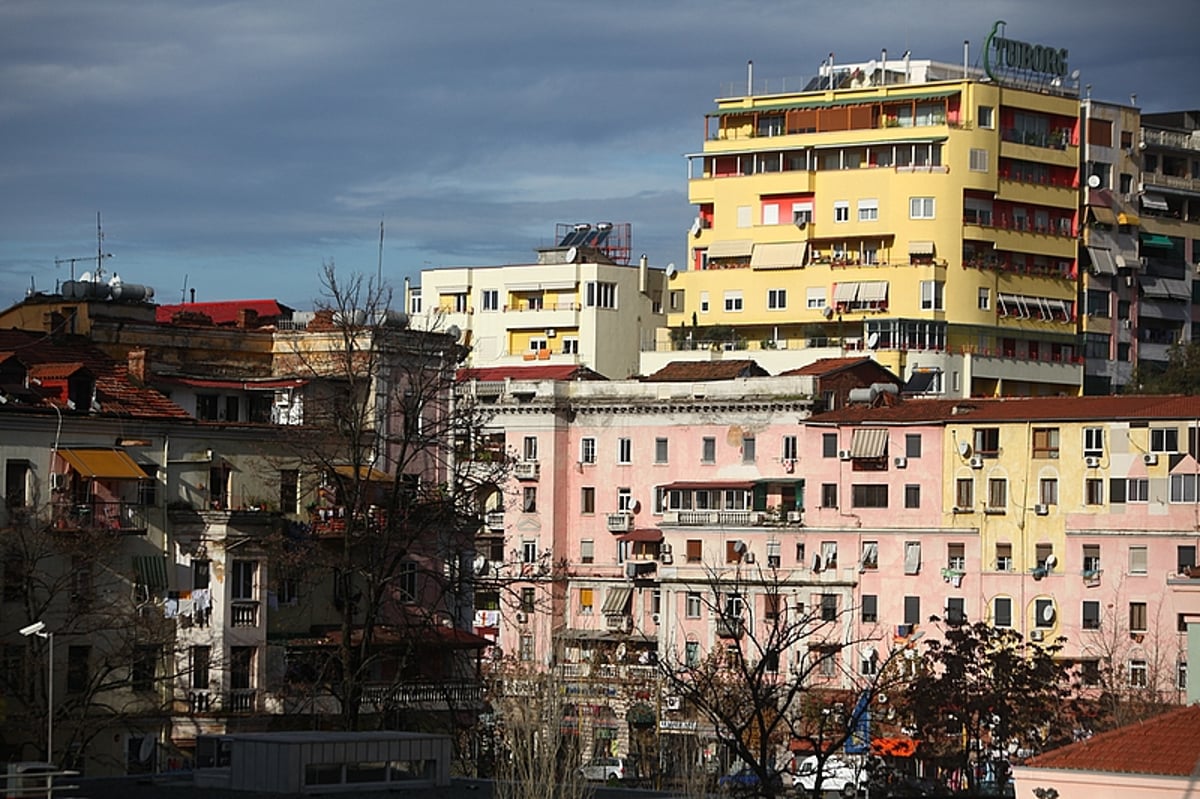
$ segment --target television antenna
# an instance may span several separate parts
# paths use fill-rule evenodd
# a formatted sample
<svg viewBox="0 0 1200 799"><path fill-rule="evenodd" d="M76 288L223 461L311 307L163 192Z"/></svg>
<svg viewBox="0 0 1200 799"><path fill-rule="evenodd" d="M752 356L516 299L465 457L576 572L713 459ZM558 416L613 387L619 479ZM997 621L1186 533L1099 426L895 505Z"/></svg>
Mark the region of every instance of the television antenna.
<svg viewBox="0 0 1200 799"><path fill-rule="evenodd" d="M93 256L70 258L55 258L56 267L69 263L71 270L71 280L75 281L75 264L79 262L96 260L96 268L94 278L96 282L101 282L104 260L113 257L111 253L105 253L103 245L104 237L101 224L101 214L97 211L97 253Z"/></svg>

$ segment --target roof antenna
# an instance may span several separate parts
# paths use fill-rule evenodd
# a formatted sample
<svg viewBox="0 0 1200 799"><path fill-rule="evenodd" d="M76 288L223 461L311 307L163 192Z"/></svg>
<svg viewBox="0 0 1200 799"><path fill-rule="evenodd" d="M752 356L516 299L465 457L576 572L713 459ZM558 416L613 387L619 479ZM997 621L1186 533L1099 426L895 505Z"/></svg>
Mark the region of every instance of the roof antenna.
<svg viewBox="0 0 1200 799"><path fill-rule="evenodd" d="M185 275L182 288L181 289L181 304L185 302L186 298L188 278L189 277L186 272Z"/></svg>
<svg viewBox="0 0 1200 799"><path fill-rule="evenodd" d="M377 277L377 283L382 284L382 265L384 246L384 220L381 216L380 229L379 250L378 254Z"/></svg>

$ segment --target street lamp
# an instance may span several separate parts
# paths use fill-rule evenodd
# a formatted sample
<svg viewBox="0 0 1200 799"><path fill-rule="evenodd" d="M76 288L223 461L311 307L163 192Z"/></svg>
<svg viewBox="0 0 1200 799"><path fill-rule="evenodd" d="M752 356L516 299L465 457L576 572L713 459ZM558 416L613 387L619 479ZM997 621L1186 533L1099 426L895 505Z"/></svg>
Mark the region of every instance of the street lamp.
<svg viewBox="0 0 1200 799"><path fill-rule="evenodd" d="M48 641L47 668L47 738L46 758L48 762L53 762L53 714L54 710L53 695L53 632L46 630L44 622L38 621L19 630L22 635L27 637L35 635Z"/></svg>

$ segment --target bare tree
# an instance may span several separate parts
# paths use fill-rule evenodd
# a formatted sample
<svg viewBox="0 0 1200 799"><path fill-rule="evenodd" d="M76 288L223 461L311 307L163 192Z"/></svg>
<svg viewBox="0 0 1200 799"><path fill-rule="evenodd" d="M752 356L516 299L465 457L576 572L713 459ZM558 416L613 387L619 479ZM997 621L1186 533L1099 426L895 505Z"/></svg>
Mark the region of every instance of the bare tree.
<svg viewBox="0 0 1200 799"><path fill-rule="evenodd" d="M670 651L660 661L665 684L713 726L733 757L745 768L739 776L727 775L725 788L742 795L772 797L791 791L790 776L784 773L782 758L794 741L819 761L813 796L821 796L825 763L864 732L865 710L894 672L887 668L896 651L881 652L882 643L853 634L853 611L845 591L840 605L826 601L809 602L793 601L797 590L807 588L821 595L825 588L785 581L778 570L739 566L731 571L708 567L703 602L726 646L715 648L697 662L690 662L678 652ZM761 601L761 612L753 613L749 604Z"/></svg>

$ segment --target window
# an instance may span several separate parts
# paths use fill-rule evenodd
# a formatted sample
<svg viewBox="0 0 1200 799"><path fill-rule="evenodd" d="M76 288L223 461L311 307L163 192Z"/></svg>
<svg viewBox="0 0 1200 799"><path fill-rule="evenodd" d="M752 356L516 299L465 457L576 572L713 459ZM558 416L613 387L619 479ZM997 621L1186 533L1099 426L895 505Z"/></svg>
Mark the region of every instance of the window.
<svg viewBox="0 0 1200 799"><path fill-rule="evenodd" d="M702 540L698 539L689 539L686 543L686 561L689 563L698 563L702 562Z"/></svg>
<svg viewBox="0 0 1200 799"><path fill-rule="evenodd" d="M878 543L875 541L864 541L862 544L862 550L859 565L862 571L878 569Z"/></svg>
<svg viewBox="0 0 1200 799"><path fill-rule="evenodd" d="M985 311L990 310L991 304L991 290L986 287L980 287L978 290L978 308Z"/></svg>
<svg viewBox="0 0 1200 799"><path fill-rule="evenodd" d="M495 311L499 310L499 294L497 289L486 289L481 292L481 305L483 311Z"/></svg>
<svg viewBox="0 0 1200 799"><path fill-rule="evenodd" d="M765 203L762 208L762 225L778 225L780 220L779 207L778 203Z"/></svg>
<svg viewBox="0 0 1200 799"><path fill-rule="evenodd" d="M825 568L829 569L836 568L838 561L838 546L836 541L823 541L821 544L821 559Z"/></svg>
<svg viewBox="0 0 1200 799"><path fill-rule="evenodd" d="M1147 548L1144 546L1131 546L1129 549L1129 574L1134 575L1143 575L1147 574Z"/></svg>
<svg viewBox="0 0 1200 799"><path fill-rule="evenodd" d="M580 600L580 611L581 615L590 615L593 613L594 601L594 589L590 588L581 588L579 592Z"/></svg>
<svg viewBox="0 0 1200 799"><path fill-rule="evenodd" d="M632 491L630 487L618 487L617 510L620 512L631 512L633 504Z"/></svg>
<svg viewBox="0 0 1200 799"><path fill-rule="evenodd" d="M299 491L299 471L294 469L279 470L279 506L282 513L288 514L297 513ZM140 487L144 483L138 483Z"/></svg>
<svg viewBox="0 0 1200 799"><path fill-rule="evenodd" d="M91 647L86 645L72 645L68 647L67 670L67 692L72 693L81 693L87 690L90 678L89 660L90 660Z"/></svg>
<svg viewBox="0 0 1200 799"><path fill-rule="evenodd" d="M838 457L838 437L836 433L824 433L822 436L822 456L825 458L834 458Z"/></svg>
<svg viewBox="0 0 1200 799"><path fill-rule="evenodd" d="M980 128L989 129L994 128L994 110L992 106L978 106L977 115L978 124Z"/></svg>
<svg viewBox="0 0 1200 799"><path fill-rule="evenodd" d="M916 458L920 458L922 453L922 436L919 434L905 434L905 456L910 459Z"/></svg>
<svg viewBox="0 0 1200 799"><path fill-rule="evenodd" d="M1082 567L1085 574L1091 572L1099 572L1101 568L1100 546L1096 544L1085 544L1082 548Z"/></svg>
<svg viewBox="0 0 1200 799"><path fill-rule="evenodd" d="M218 409L219 403L219 399L218 395L202 394L196 395L196 417L201 420L214 421L218 419L219 413Z"/></svg>
<svg viewBox="0 0 1200 799"><path fill-rule="evenodd" d="M888 485L857 484L852 486L852 507L859 508L888 508Z"/></svg>
<svg viewBox="0 0 1200 799"><path fill-rule="evenodd" d="M933 197L912 197L910 200L910 219L935 219L935 202Z"/></svg>
<svg viewBox="0 0 1200 799"><path fill-rule="evenodd" d="M32 470L30 462L25 460L7 460L5 466L5 507L10 508L23 508L30 506L30 475Z"/></svg>
<svg viewBox="0 0 1200 799"><path fill-rule="evenodd" d="M920 484L906 484L904 487L904 507L908 509L913 509L920 508Z"/></svg>
<svg viewBox="0 0 1200 799"><path fill-rule="evenodd" d="M988 481L988 510L1002 511L1006 509L1007 503L1007 481L1003 478L990 478Z"/></svg>
<svg viewBox="0 0 1200 799"><path fill-rule="evenodd" d="M668 463L669 449L669 442L667 438L661 437L655 439L655 463L660 464L664 464Z"/></svg>
<svg viewBox="0 0 1200 799"><path fill-rule="evenodd" d="M704 437L702 440L702 455L701 459L703 463L715 463L716 459L716 441L715 437Z"/></svg>
<svg viewBox="0 0 1200 799"><path fill-rule="evenodd" d="M595 488L591 486L581 487L580 499L581 503L581 514L595 514Z"/></svg>
<svg viewBox="0 0 1200 799"><path fill-rule="evenodd" d="M596 464L596 439L591 437L582 438L581 444L580 459L581 463L588 464Z"/></svg>
<svg viewBox="0 0 1200 799"><path fill-rule="evenodd" d="M973 430L973 447L976 454L985 457L996 457L999 453L999 428L978 428Z"/></svg>
<svg viewBox="0 0 1200 799"><path fill-rule="evenodd" d="M590 281L585 284L585 301L586 307L593 307L603 309L617 309L617 284L609 282L595 281Z"/></svg>
<svg viewBox="0 0 1200 799"><path fill-rule="evenodd" d="M580 559L582 564L590 564L594 563L594 540L590 539L583 539L580 544Z"/></svg>
<svg viewBox="0 0 1200 799"><path fill-rule="evenodd" d="M1194 474L1171 474L1169 484L1170 490L1169 499L1170 503L1186 503L1193 504L1197 502L1197 490L1198 476Z"/></svg>
<svg viewBox="0 0 1200 799"><path fill-rule="evenodd" d="M527 540L522 542L522 563L529 564L537 563L538 555L537 542L532 540Z"/></svg>
<svg viewBox="0 0 1200 799"><path fill-rule="evenodd" d="M579 354L579 337L567 336L562 337L562 347L561 352L564 354Z"/></svg>
<svg viewBox="0 0 1200 799"><path fill-rule="evenodd" d="M806 289L806 308L810 310L821 310L828 304L826 300L826 292L824 287L811 287Z"/></svg>
<svg viewBox="0 0 1200 799"><path fill-rule="evenodd" d="M1177 660L1176 683L1176 688L1181 691L1186 691L1188 686L1187 671L1187 660Z"/></svg>
<svg viewBox="0 0 1200 799"><path fill-rule="evenodd" d="M952 570L961 571L965 571L966 567L965 558L965 545L961 543L949 543L947 546L947 568Z"/></svg>
<svg viewBox="0 0 1200 799"><path fill-rule="evenodd" d="M1190 570L1195 568L1197 548L1193 545L1179 545L1177 548L1177 569L1180 574L1186 574Z"/></svg>
<svg viewBox="0 0 1200 799"><path fill-rule="evenodd" d="M946 624L957 626L966 623L967 618L965 607L965 599L960 597L952 597L947 599L945 611Z"/></svg>
<svg viewBox="0 0 1200 799"><path fill-rule="evenodd" d="M789 460L793 461L797 460L798 454L797 437L793 435L789 435L782 438L781 458L784 460Z"/></svg>
<svg viewBox="0 0 1200 799"><path fill-rule="evenodd" d="M1179 451L1178 446L1178 428L1154 428L1150 430L1150 451L1157 453L1174 453Z"/></svg>
<svg viewBox="0 0 1200 799"><path fill-rule="evenodd" d="M877 595L862 595L861 620L864 623L876 623L878 620L878 599Z"/></svg>
<svg viewBox="0 0 1200 799"><path fill-rule="evenodd" d="M210 686L210 672L211 650L210 646L191 646L189 654L190 685L193 690L208 690Z"/></svg>
<svg viewBox="0 0 1200 799"><path fill-rule="evenodd" d="M710 297L708 292L701 292L699 304L701 313L708 313L710 309Z"/></svg>
<svg viewBox="0 0 1200 799"><path fill-rule="evenodd" d="M618 464L628 464L632 463L632 438L623 437L618 439Z"/></svg>
<svg viewBox="0 0 1200 799"><path fill-rule="evenodd" d="M399 600L404 603L414 603L417 598L417 562L407 560L400 563L398 577L398 588Z"/></svg>
<svg viewBox="0 0 1200 799"><path fill-rule="evenodd" d="M688 592L686 596L685 611L686 618L697 619L701 617L702 607L702 601L700 593L696 592Z"/></svg>
<svg viewBox="0 0 1200 799"><path fill-rule="evenodd" d="M1084 484L1084 499L1085 505L1096 506L1104 504L1104 480L1097 478L1086 478Z"/></svg>
<svg viewBox="0 0 1200 799"><path fill-rule="evenodd" d="M535 610L536 594L536 590L532 587L522 587L520 597L520 611L527 613L531 613Z"/></svg>
<svg viewBox="0 0 1200 799"><path fill-rule="evenodd" d="M685 662L688 668L693 668L698 667L700 663L700 656L699 643L695 641L687 641L685 644Z"/></svg>
<svg viewBox="0 0 1200 799"><path fill-rule="evenodd" d="M996 546L996 571L1003 572L1009 572L1013 571L1013 564L1012 545L1007 543L998 543Z"/></svg>
<svg viewBox="0 0 1200 799"><path fill-rule="evenodd" d="M904 600L903 623L907 625L916 625L921 622L920 613L920 596L905 596Z"/></svg>
<svg viewBox="0 0 1200 799"><path fill-rule="evenodd" d="M521 634L519 641L519 659L523 662L529 662L533 660L534 656L534 639L532 634Z"/></svg>
<svg viewBox="0 0 1200 799"><path fill-rule="evenodd" d="M523 488L522 505L522 511L526 513L535 513L537 510L537 488L534 486L527 486Z"/></svg>
<svg viewBox="0 0 1200 799"><path fill-rule="evenodd" d="M922 310L944 310L944 281L920 281L920 301Z"/></svg>
<svg viewBox="0 0 1200 799"><path fill-rule="evenodd" d="M977 148L971 148L969 152L969 171L987 172L989 164L989 154L987 149Z"/></svg>
<svg viewBox="0 0 1200 799"><path fill-rule="evenodd" d="M837 619L838 611L838 598L836 594L822 594L820 598L820 605L821 609L820 613L822 621L833 621Z"/></svg>
<svg viewBox="0 0 1200 799"><path fill-rule="evenodd" d="M956 510L965 511L969 511L973 509L974 503L974 482L973 478L957 478L955 486L955 502L954 506Z"/></svg>
<svg viewBox="0 0 1200 799"><path fill-rule="evenodd" d="M235 600L252 600L256 598L255 589L255 583L258 563L254 560L234 560L232 565L231 598Z"/></svg>
<svg viewBox="0 0 1200 799"><path fill-rule="evenodd" d="M878 200L874 199L858 200L858 222L873 222L878 220L879 211L878 204Z"/></svg>
<svg viewBox="0 0 1200 799"><path fill-rule="evenodd" d="M767 306L769 310L782 310L787 308L787 289L768 289Z"/></svg>
<svg viewBox="0 0 1200 799"><path fill-rule="evenodd" d="M1055 478L1041 478L1039 481L1039 503L1045 505L1050 506L1058 504L1058 480Z"/></svg>
<svg viewBox="0 0 1200 799"><path fill-rule="evenodd" d="M1129 686L1136 688L1143 688L1147 687L1148 681L1148 672L1147 661L1140 659L1131 659L1129 662Z"/></svg>
<svg viewBox="0 0 1200 799"><path fill-rule="evenodd" d="M821 485L821 507L832 509L838 507L838 486L834 483L826 483Z"/></svg>
<svg viewBox="0 0 1200 799"><path fill-rule="evenodd" d="M904 544L904 561L903 566L905 575L914 575L920 573L921 563L921 543L918 541L906 541Z"/></svg>
<svg viewBox="0 0 1200 799"><path fill-rule="evenodd" d="M1148 615L1147 604L1144 602L1129 602L1129 631L1132 633L1145 633L1148 628Z"/></svg>
<svg viewBox="0 0 1200 799"><path fill-rule="evenodd" d="M999 628L1007 628L1012 626L1012 602L1011 598L1005 597L998 597L993 600L993 625Z"/></svg>
<svg viewBox="0 0 1200 799"><path fill-rule="evenodd" d="M1082 604L1082 610L1081 627L1085 630L1099 630L1101 626L1100 607L1100 602L1095 600L1085 600Z"/></svg>
<svg viewBox="0 0 1200 799"><path fill-rule="evenodd" d="M1035 621L1035 627L1044 629L1053 627L1055 618L1054 611L1054 602L1052 599L1044 598L1042 599L1036 599L1034 603Z"/></svg>
<svg viewBox="0 0 1200 799"><path fill-rule="evenodd" d="M844 201L836 201L834 204L834 222L837 223L848 222L850 215L850 207L848 202Z"/></svg>
<svg viewBox="0 0 1200 799"><path fill-rule="evenodd" d="M1059 457L1059 428L1033 428L1032 433L1032 457L1036 459L1055 459Z"/></svg>
<svg viewBox="0 0 1200 799"><path fill-rule="evenodd" d="M739 290L732 290L724 292L724 310L727 312L741 312L743 309L743 293Z"/></svg>
<svg viewBox="0 0 1200 799"><path fill-rule="evenodd" d="M153 691L155 679L157 675L157 665L161 652L161 647L150 645L140 645L135 647L130 672L131 689L135 691Z"/></svg>

